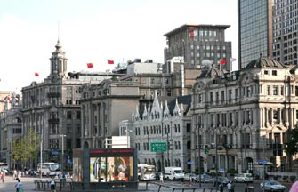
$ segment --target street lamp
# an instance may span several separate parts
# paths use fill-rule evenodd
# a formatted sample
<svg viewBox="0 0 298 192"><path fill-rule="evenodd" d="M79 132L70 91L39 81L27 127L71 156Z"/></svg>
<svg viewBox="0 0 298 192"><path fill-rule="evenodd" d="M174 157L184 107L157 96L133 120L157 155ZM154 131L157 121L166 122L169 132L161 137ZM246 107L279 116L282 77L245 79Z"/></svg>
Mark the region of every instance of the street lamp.
<svg viewBox="0 0 298 192"><path fill-rule="evenodd" d="M199 179L199 187L201 187L201 149L200 151L201 146L201 142L200 131L199 132L200 127L198 125L198 119L197 121L197 125L196 123L197 130L197 134L198 150L198 162L199 166L198 164Z"/></svg>
<svg viewBox="0 0 298 192"><path fill-rule="evenodd" d="M130 148L130 133L134 131L130 130L129 131L128 124L126 124L126 128L125 133L126 131L127 144L127 148Z"/></svg>
<svg viewBox="0 0 298 192"><path fill-rule="evenodd" d="M39 170L40 174L39 172L41 180L42 178L42 174L43 160L43 130L41 127L41 134L40 138L41 136L40 147L40 165Z"/></svg>
<svg viewBox="0 0 298 192"><path fill-rule="evenodd" d="M63 165L64 155L64 137L66 137L66 135L61 134L59 135L61 138L61 145L62 143L61 152L61 171L63 174L63 169L64 169Z"/></svg>

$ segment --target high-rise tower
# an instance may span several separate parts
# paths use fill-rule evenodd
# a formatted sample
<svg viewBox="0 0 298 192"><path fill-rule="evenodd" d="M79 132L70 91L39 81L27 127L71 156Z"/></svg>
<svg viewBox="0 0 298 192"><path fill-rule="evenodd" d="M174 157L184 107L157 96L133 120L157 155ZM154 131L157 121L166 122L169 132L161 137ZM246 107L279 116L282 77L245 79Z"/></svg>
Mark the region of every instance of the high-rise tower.
<svg viewBox="0 0 298 192"><path fill-rule="evenodd" d="M192 68L201 68L203 60L211 60L214 65L220 65L220 60L225 58L225 63L221 67L229 72L230 68L231 48L231 42L225 42L225 29L229 28L229 25L190 25L186 24L169 32L165 34L167 42L167 46L165 49L165 61L171 60L175 57L183 58L183 62L185 67Z"/></svg>
<svg viewBox="0 0 298 192"><path fill-rule="evenodd" d="M238 69L244 68L249 62L258 58L262 55L266 57L272 57L272 0L238 0L238 52L239 50L238 57Z"/></svg>
<svg viewBox="0 0 298 192"><path fill-rule="evenodd" d="M273 11L273 58L280 61L286 65L293 64L298 65L297 51L298 41L298 35L297 37L298 29L298 1L274 0Z"/></svg>

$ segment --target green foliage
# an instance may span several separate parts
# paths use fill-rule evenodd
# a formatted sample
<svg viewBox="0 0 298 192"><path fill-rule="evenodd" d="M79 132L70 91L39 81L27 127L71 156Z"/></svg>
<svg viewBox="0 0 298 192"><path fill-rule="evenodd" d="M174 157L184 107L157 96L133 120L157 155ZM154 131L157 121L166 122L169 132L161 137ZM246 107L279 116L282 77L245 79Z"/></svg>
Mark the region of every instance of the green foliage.
<svg viewBox="0 0 298 192"><path fill-rule="evenodd" d="M298 128L294 128L296 129L292 129L289 133L289 138L287 143L286 144L286 153L290 155L291 156L295 155L298 151L297 152L298 145L297 147L298 143Z"/></svg>
<svg viewBox="0 0 298 192"><path fill-rule="evenodd" d="M19 162L26 162L30 159L34 159L37 158L37 155L40 143L40 139L38 134L36 133L34 129L29 129L25 135L24 135L20 138L13 141L12 146L12 157L14 161Z"/></svg>

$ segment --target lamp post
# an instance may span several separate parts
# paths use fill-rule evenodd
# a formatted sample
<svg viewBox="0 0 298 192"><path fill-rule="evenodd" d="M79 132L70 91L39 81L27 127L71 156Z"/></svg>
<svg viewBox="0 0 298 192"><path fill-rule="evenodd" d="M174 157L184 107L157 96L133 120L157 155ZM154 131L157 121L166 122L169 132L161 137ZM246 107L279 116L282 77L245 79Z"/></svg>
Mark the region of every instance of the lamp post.
<svg viewBox="0 0 298 192"><path fill-rule="evenodd" d="M42 180L42 174L43 160L43 130L41 127L41 134L40 138L41 136L40 147L40 168L39 166L40 177Z"/></svg>
<svg viewBox="0 0 298 192"><path fill-rule="evenodd" d="M63 162L64 158L64 137L66 137L66 135L61 134L59 135L61 138L61 146L62 144L61 151L61 171L63 174L63 169L64 169L63 165L64 161Z"/></svg>
<svg viewBox="0 0 298 192"><path fill-rule="evenodd" d="M198 145L197 143L198 149L198 165L199 181L199 187L201 187L201 149L200 151L201 145L201 141L200 132L199 128L200 129L198 125L198 119L196 119L197 136L197 141Z"/></svg>
<svg viewBox="0 0 298 192"><path fill-rule="evenodd" d="M126 129L125 129L127 141L127 148L130 148L130 133L133 131L129 129L128 124L127 122L126 124Z"/></svg>
<svg viewBox="0 0 298 192"><path fill-rule="evenodd" d="M217 184L218 180L218 155L217 144L218 146L217 141L217 133L215 130L215 154L216 168L216 185ZM218 185L215 186L217 187L215 188L218 188Z"/></svg>

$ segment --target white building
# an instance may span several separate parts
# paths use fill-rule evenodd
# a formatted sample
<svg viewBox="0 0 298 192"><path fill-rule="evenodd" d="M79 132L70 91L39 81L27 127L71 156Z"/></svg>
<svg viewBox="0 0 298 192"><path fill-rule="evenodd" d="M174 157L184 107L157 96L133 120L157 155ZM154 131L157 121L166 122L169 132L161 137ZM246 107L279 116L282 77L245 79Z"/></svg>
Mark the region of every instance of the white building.
<svg viewBox="0 0 298 192"><path fill-rule="evenodd" d="M191 126L190 118L187 114L189 110L190 102L190 96L179 97L171 103L167 104L166 100L164 105L160 104L156 93L154 99L152 106L144 106L138 107L133 115L132 124L132 130L134 135L132 137L132 147L135 147L138 151L138 163L145 163L152 164L157 166L157 170L162 171L165 166L178 166L183 168L181 169L188 169L187 162L190 161L190 136ZM152 151L152 145L159 142L166 144L166 150L163 152L156 152Z"/></svg>
<svg viewBox="0 0 298 192"><path fill-rule="evenodd" d="M192 143L199 143L203 149L200 154L201 158L201 166L204 171L215 169L224 171L228 171L233 169L239 172L248 171L253 171L257 174L261 174L257 169L259 160L266 160L271 162L273 166L269 169L277 171L285 171L290 157L287 157L284 146L287 140L287 131L296 127L298 118L298 88L297 84L298 80L298 73L297 68L290 68L282 64L277 61L264 58L260 58L249 63L245 69L228 74L224 74L219 70L210 66L205 68L202 72L193 88L192 103L192 116L193 132L198 133L192 137ZM194 154L191 159L198 161L198 157Z"/></svg>

